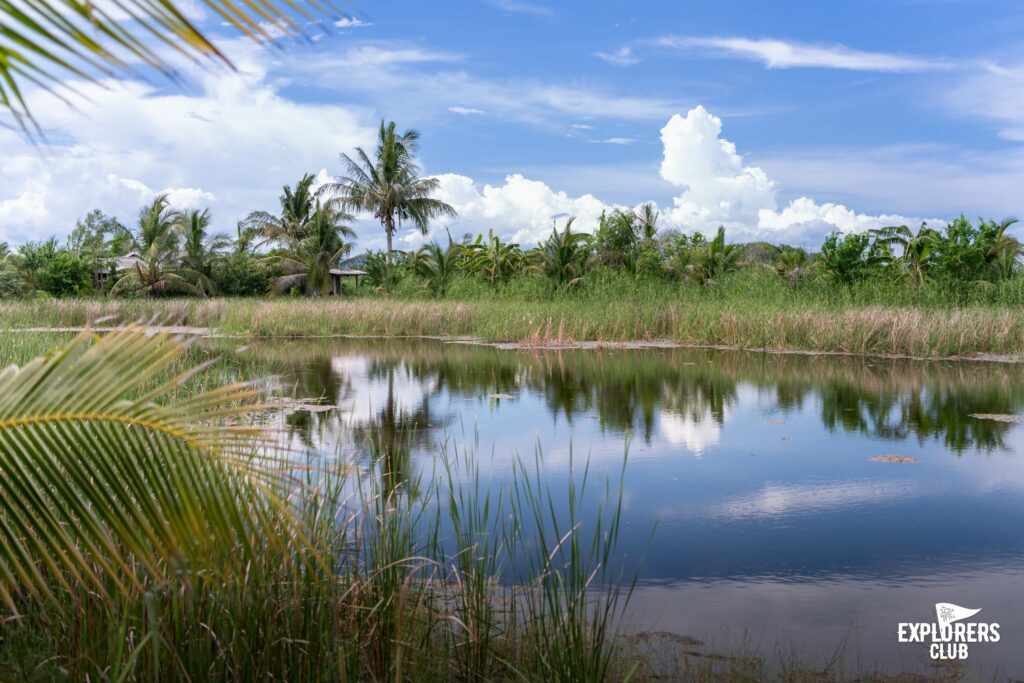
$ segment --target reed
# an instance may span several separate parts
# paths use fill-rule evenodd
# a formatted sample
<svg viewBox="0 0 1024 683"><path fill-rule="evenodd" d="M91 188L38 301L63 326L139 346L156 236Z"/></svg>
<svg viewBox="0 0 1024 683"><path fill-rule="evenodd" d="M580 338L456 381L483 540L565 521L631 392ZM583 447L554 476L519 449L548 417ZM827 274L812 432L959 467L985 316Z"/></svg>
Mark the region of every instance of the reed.
<svg viewBox="0 0 1024 683"><path fill-rule="evenodd" d="M428 478L409 479L395 453L371 447L365 465L344 461L314 465L285 464L296 523L282 524L275 535L239 539L251 547L243 572L234 570L241 545L221 547L223 571L188 572L169 567L156 578L127 554L127 565L138 569L133 583L108 580L106 587L113 600L71 593L58 575L51 582L56 601L43 606L26 601L0 621L0 671L19 680L164 680L585 681L613 680L618 660L617 621L625 605L618 587L605 581L604 563L613 555L619 525L602 525L600 511L573 509L568 529L559 528L560 537L526 538L536 530L508 512L539 516L549 503L539 482L540 453L528 482L521 479L529 469L519 462L515 482L498 498L516 502L508 510L480 478L470 453L451 457L445 447L438 453L440 468ZM267 514L259 492L250 489L238 504ZM539 573L520 572L513 582L504 571L513 561ZM581 493L585 483L570 483L570 492ZM568 550L570 562L552 562Z"/></svg>
<svg viewBox="0 0 1024 683"><path fill-rule="evenodd" d="M611 342L665 340L690 345L718 345L750 349L817 351L873 355L899 355L926 358L945 358L992 354L1016 356L1024 352L1024 308L988 305L936 307L843 304L834 307L782 305L737 295L733 297L672 298L661 296L645 299L520 301L467 300L463 301L374 298L299 300L265 300L239 299L108 302L87 301L25 302L0 304L0 329L56 328L94 324L105 319L171 321L214 330L217 334L245 337L306 337L339 335L472 337L491 342L511 342L533 347L562 346L588 341Z"/></svg>

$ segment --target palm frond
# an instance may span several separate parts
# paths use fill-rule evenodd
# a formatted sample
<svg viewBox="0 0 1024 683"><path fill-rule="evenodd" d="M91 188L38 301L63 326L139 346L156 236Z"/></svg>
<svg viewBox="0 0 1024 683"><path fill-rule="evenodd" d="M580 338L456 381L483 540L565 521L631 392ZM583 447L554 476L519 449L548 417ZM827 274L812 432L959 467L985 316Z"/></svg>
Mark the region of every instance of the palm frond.
<svg viewBox="0 0 1024 683"><path fill-rule="evenodd" d="M235 384L172 403L167 398L191 373L162 380L187 347L187 340L133 326L99 339L86 331L54 355L0 372L0 598L15 611L18 594L53 601L53 585L63 585L72 595L83 589L108 598L111 592L138 582L143 574L159 580L168 567L201 567L226 548L239 548L242 556L261 525L258 507L243 504L246 492L265 488L272 480L250 459L252 445L265 439L259 429L218 424L252 409L257 393L247 385Z"/></svg>
<svg viewBox="0 0 1024 683"><path fill-rule="evenodd" d="M230 60L186 16L178 4L170 0L115 0L113 7L126 15L129 21L113 16L94 3L74 0L0 0L0 106L11 112L17 125L29 136L40 133L23 94L23 83L32 83L61 96L60 78L63 74L92 81L98 76L128 75L134 72L130 62L140 63L174 78L173 69L158 48L160 44L194 61L206 58L231 66ZM219 16L225 24L257 42L267 44L281 36L288 37L303 34L302 24L341 14L330 0L201 0L204 6Z"/></svg>
<svg viewBox="0 0 1024 683"><path fill-rule="evenodd" d="M271 289L271 293L282 294L289 292L294 288L299 287L305 292L309 287L309 275L308 270L304 268L302 271L288 275L284 275L277 278L272 282Z"/></svg>

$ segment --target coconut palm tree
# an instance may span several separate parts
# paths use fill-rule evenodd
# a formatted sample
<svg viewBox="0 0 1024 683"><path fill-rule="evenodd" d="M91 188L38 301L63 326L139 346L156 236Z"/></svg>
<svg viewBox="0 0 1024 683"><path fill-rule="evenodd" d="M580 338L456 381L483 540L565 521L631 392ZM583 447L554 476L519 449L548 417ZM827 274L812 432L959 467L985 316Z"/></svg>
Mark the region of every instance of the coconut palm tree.
<svg viewBox="0 0 1024 683"><path fill-rule="evenodd" d="M427 280L432 291L436 294L442 293L457 270L464 254L466 253L465 244L454 242L449 233L447 249L435 241L421 247L413 256L412 265L415 271Z"/></svg>
<svg viewBox="0 0 1024 683"><path fill-rule="evenodd" d="M168 60L169 55L183 55L190 59L207 58L231 67L231 62L187 17L181 5L172 1L123 0L110 6L73 0L35 0L24 3L0 2L0 23L6 38L0 48L0 110L7 110L21 130L30 136L38 132L22 90L22 83L32 83L61 97L72 91L61 86L62 75L89 80L136 73L135 64L144 64L173 79L174 71ZM280 35L301 35L303 24L317 15L330 16L332 6L311 0L267 0L257 3L228 0L201 0L205 6L223 20L224 24L260 43L271 43ZM126 22L122 14L135 20Z"/></svg>
<svg viewBox="0 0 1024 683"><path fill-rule="evenodd" d="M411 221L423 235L428 234L430 221L441 216L454 217L456 210L446 203L431 196L439 189L438 178L420 177L421 169L414 159L420 134L413 128L398 135L394 121L385 124L383 120L379 128L377 148L373 159L360 147L356 148L356 159L342 153L341 157L348 174L338 183L326 186L324 190L341 198L350 210L370 212L380 222L386 234L388 255L392 255L394 234L404 221Z"/></svg>
<svg viewBox="0 0 1024 683"><path fill-rule="evenodd" d="M937 231L927 227L927 223L923 223L916 234L905 225L885 227L874 231L875 243L885 247L884 252L876 261L883 264L890 263L898 263L904 268L914 287L919 288L927 278L928 267L933 255L942 242L942 235ZM894 246L899 247L900 252L899 256L893 256L891 250Z"/></svg>
<svg viewBox="0 0 1024 683"><path fill-rule="evenodd" d="M706 286L711 286L715 284L716 280L726 273L735 270L738 265L739 254L735 244L726 244L724 227L720 226L714 238L695 254L693 263L686 267L686 272L692 280Z"/></svg>
<svg viewBox="0 0 1024 683"><path fill-rule="evenodd" d="M265 239L277 241L300 240L306 236L306 226L313 214L315 199L311 184L316 180L312 174L306 174L296 183L294 191L290 186L285 185L280 199L281 213L277 215L263 211L253 211L243 220L246 226L262 233Z"/></svg>
<svg viewBox="0 0 1024 683"><path fill-rule="evenodd" d="M172 400L183 378L173 371L189 341L130 325L126 330L97 339L87 330L57 352L0 373L0 501L0 600L15 613L26 601L63 602L81 593L117 606L120 592L141 587L147 579L165 582L169 572L202 570L255 555L247 539L288 519L260 517L273 509L285 512L276 494L269 499L274 479L251 450L265 438L257 428L220 426L252 410L255 394L250 385L232 385L184 400ZM273 504L260 511L259 498Z"/></svg>
<svg viewBox="0 0 1024 683"><path fill-rule="evenodd" d="M543 271L552 281L556 287L576 284L581 280L587 253L587 246L590 236L585 233L573 233L571 227L575 220L574 216L568 219L564 229L560 232L555 228L547 240L541 245L540 254Z"/></svg>
<svg viewBox="0 0 1024 683"><path fill-rule="evenodd" d="M995 236L986 258L993 267L997 278L1002 279L1008 278L1013 274L1022 251L1021 243L1015 238L1006 234L1008 229L1020 221L1015 218L1007 218L995 225Z"/></svg>
<svg viewBox="0 0 1024 683"><path fill-rule="evenodd" d="M354 231L344 223L353 217L341 210L336 202L323 203L317 200L310 218L304 229L305 238L299 239L292 238L285 254L269 257L285 274L275 279L272 286L273 292L282 293L297 290L309 296L329 295L332 286L331 269L337 267L342 258L352 251L352 244L344 239L355 237Z"/></svg>
<svg viewBox="0 0 1024 683"><path fill-rule="evenodd" d="M179 250L181 242L182 213L170 208L167 195L162 193L140 211L135 238L135 245L139 252L139 258L132 267L117 280L109 292L113 296L130 294L161 295L178 294L203 295L204 291L194 283L199 279L199 274L187 267L179 264Z"/></svg>
<svg viewBox="0 0 1024 683"><path fill-rule="evenodd" d="M243 221L239 221L236 225L236 235L234 239L229 238L231 255L238 257L250 256L254 255L263 244L261 238L263 234L259 229L248 225Z"/></svg>
<svg viewBox="0 0 1024 683"><path fill-rule="evenodd" d="M656 211L654 205L649 202L642 205L638 218L640 225L640 235L643 240L648 241L653 241L657 234L658 229L657 225L660 213Z"/></svg>
<svg viewBox="0 0 1024 683"><path fill-rule="evenodd" d="M179 228L182 234L182 248L181 263L185 273L192 276L192 283L208 295L215 293L215 287L212 279L213 263L218 251L231 241L224 236L209 237L208 229L211 219L209 209L199 210L194 209L181 214L179 221Z"/></svg>
<svg viewBox="0 0 1024 683"><path fill-rule="evenodd" d="M492 285L507 281L520 269L524 260L523 254L518 244L504 242L490 229L486 242L480 234L473 243L465 245L464 249L468 252L466 259L467 267L471 272L479 274L485 281Z"/></svg>

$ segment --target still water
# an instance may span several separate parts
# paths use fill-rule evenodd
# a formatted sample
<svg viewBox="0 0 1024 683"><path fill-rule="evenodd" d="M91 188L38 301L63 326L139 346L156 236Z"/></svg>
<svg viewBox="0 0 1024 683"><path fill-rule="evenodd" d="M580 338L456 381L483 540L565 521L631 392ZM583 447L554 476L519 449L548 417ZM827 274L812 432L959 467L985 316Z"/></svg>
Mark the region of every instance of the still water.
<svg viewBox="0 0 1024 683"><path fill-rule="evenodd" d="M588 459L593 474L618 478L626 450L623 533L618 546L624 562L641 577L627 616L631 629L681 634L730 648L743 647L783 658L790 652L813 661L827 661L839 646L856 666L919 671L931 661L922 646L897 643L899 622L934 622L937 601L983 610L974 620L1001 624L1000 643L970 645L969 668L998 676L1024 676L1024 425L971 416L1024 414L1024 379L1017 365L896 361L680 349L589 350L529 352L430 341L332 340L312 342L261 342L247 348L238 361L279 378L295 396L337 407L330 411L297 411L284 418L291 445L311 457L355 457L365 436L409 444L411 469L430 472L440 446L474 452L486 480L496 487L508 482L513 457L532 459L542 449L544 481L557 494L570 474L570 461ZM914 463L872 461L881 454L910 457Z"/></svg>

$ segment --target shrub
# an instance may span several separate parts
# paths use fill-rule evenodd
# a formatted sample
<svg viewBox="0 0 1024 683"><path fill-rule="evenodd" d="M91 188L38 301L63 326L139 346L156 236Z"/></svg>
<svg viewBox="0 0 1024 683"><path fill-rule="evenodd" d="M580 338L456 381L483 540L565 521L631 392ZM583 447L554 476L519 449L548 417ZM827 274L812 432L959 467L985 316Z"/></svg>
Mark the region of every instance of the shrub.
<svg viewBox="0 0 1024 683"><path fill-rule="evenodd" d="M217 292L226 296L262 296L267 294L273 274L270 269L255 259L247 255L237 255L215 260L213 264L212 279Z"/></svg>
<svg viewBox="0 0 1024 683"><path fill-rule="evenodd" d="M24 296L27 292L27 288L23 280L13 265L5 261L0 261L0 298L18 298Z"/></svg>
<svg viewBox="0 0 1024 683"><path fill-rule="evenodd" d="M93 292L90 270L87 264L77 256L67 251L56 251L46 262L42 269L40 280L41 289L56 297L67 297L88 295Z"/></svg>

